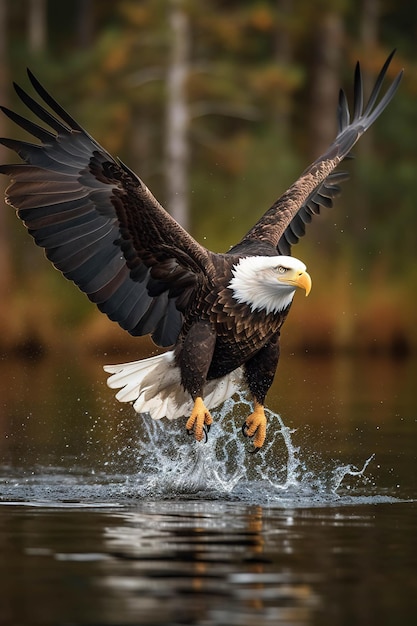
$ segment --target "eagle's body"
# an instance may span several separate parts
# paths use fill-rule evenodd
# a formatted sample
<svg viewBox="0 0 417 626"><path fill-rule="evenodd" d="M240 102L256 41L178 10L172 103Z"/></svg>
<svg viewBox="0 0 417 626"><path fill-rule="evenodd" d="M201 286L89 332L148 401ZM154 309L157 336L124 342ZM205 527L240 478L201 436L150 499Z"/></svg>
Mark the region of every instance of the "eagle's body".
<svg viewBox="0 0 417 626"><path fill-rule="evenodd" d="M184 357L183 350L190 338L190 333L199 334L199 344L206 354L214 353L208 365L207 379L217 378L228 374L252 358L275 336L283 322L291 303L285 301L283 308L267 312L265 308L253 311L250 303L236 301L236 297L232 297L236 271L241 259L235 255L217 255L212 257L213 269L213 277L209 272L203 284L184 311L185 322L177 340L175 350L177 361ZM264 262L264 257L252 257L250 261L259 259ZM232 335L234 340L230 341Z"/></svg>
<svg viewBox="0 0 417 626"><path fill-rule="evenodd" d="M254 437L255 449L263 445L266 429L264 399L273 379L279 358L279 335L298 286L309 292L312 283L302 262L290 256L291 246L305 233L305 226L322 207L330 207L346 174L334 171L360 137L382 112L395 93L401 77L401 72L378 102L379 92L391 59L391 55L383 66L365 109L359 65L356 70L354 108L352 122L344 93L339 100L339 131L334 142L268 210L238 244L225 254L215 254L199 244L164 210L141 180L121 162L114 159L54 100L29 72L29 77L37 93L53 112L48 111L17 86L16 91L23 102L52 132L3 107L5 114L40 141L35 144L13 139L0 139L1 143L16 151L24 161L20 164L0 166L0 172L12 177L5 200L14 207L38 245L44 248L49 259L66 277L75 282L102 311L134 336L150 334L157 345L173 349L160 355L136 362L104 367L111 375L108 385L120 389L116 397L122 401L130 401L138 412L171 419L191 414L185 426L200 440L212 421L209 410L231 396L242 383L246 384L254 400L254 413L246 420L244 433Z"/></svg>

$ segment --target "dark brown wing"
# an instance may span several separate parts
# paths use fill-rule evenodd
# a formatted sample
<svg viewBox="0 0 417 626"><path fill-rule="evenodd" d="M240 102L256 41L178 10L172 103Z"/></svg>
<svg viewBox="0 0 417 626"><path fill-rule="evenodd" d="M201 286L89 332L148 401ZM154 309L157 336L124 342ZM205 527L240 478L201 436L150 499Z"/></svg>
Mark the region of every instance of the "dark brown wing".
<svg viewBox="0 0 417 626"><path fill-rule="evenodd" d="M398 74L382 98L378 102L378 97L389 65L395 52L394 50L387 59L380 72L365 108L363 106L363 84L359 62L356 67L354 85L354 104L353 117L351 122L348 104L344 92L340 92L338 115L339 130L335 140L324 154L306 169L300 177L273 205L234 248L230 252L235 253L254 246L254 241L274 246L280 254L290 254L291 248L305 233L305 225L309 223L314 215L320 213L320 207L331 207L334 199L340 191L339 183L347 178L347 173L334 171L341 161L348 156L352 148L361 136L381 114L393 97L401 80L402 72Z"/></svg>
<svg viewBox="0 0 417 626"><path fill-rule="evenodd" d="M0 139L1 143L17 152L25 163L0 166L0 172L11 176L11 183L6 192L6 201L14 207L38 245L44 248L48 258L67 278L71 280L105 313L133 335L151 334L157 344L167 346L175 342L182 324L181 308L206 270L210 256L160 205L140 179L121 163L115 160L66 113L29 72L30 80L35 90L54 115L34 100L19 87L15 86L18 95L25 104L52 132L5 108L3 112L16 123L39 140L38 145L11 139Z"/></svg>

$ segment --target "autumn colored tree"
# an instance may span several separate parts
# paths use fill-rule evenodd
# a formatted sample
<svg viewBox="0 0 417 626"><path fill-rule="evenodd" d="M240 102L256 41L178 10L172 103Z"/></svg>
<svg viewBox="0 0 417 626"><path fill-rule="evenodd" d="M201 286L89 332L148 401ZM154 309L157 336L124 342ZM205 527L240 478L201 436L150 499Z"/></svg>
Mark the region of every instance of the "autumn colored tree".
<svg viewBox="0 0 417 626"><path fill-rule="evenodd" d="M227 250L327 144L336 130L336 109L339 86L343 85L350 96L354 64L360 57L366 88L393 47L399 48L390 71L392 76L404 65L407 72L398 94L382 118L354 149L358 159L346 164L352 176L334 210L326 212L311 225L308 236L297 246L297 256L313 260L319 272L343 262L350 269L356 295L363 297L371 273L394 278L411 312L416 303L407 286L414 280L412 259L416 249L415 182L417 155L412 130L416 124L415 87L417 72L414 26L417 10L408 4L394 6L386 0L337 1L283 0L143 0L97 1L3 0L0 4L0 81L1 101L24 111L7 87L12 79L26 85L25 68L29 64L48 89L111 153L119 156L143 178L161 202L201 241L217 251ZM17 273L20 281L14 281L29 298L34 281L45 297L59 289L59 302L50 307L56 323L77 324L93 314L90 305L73 287L62 281L24 237L24 232L5 210L0 217L1 281L10 285L11 272ZM2 135L24 135L1 117ZM2 148L2 160L15 158Z"/></svg>

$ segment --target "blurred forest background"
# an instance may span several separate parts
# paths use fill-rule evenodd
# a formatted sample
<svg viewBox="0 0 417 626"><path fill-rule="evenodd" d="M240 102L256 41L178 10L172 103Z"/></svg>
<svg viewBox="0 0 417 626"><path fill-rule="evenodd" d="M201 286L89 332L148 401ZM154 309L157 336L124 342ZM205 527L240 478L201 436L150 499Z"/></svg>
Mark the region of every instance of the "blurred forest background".
<svg viewBox="0 0 417 626"><path fill-rule="evenodd" d="M417 209L415 201L417 158L415 130L417 123L417 3L386 0L199 0L0 0L0 102L26 115L12 88L12 80L27 88L27 66L68 111L113 155L117 155L141 176L159 200L201 243L216 251L227 251L335 136L338 90L343 85L351 101L355 62L360 59L368 91L390 50L398 48L388 75L391 80L403 66L406 73L395 99L354 151L356 158L345 165L351 176L334 208L323 212L292 252L306 263L313 279L313 290L307 301L297 298L287 324L284 344L289 351L359 351L405 356L417 348ZM72 347L98 352L124 349L138 355L138 343L99 313L83 294L50 266L7 205L0 213L0 349L31 354ZM0 120L0 136L24 136L3 115ZM16 161L17 157L1 147L0 162ZM1 181L3 194L7 179Z"/></svg>

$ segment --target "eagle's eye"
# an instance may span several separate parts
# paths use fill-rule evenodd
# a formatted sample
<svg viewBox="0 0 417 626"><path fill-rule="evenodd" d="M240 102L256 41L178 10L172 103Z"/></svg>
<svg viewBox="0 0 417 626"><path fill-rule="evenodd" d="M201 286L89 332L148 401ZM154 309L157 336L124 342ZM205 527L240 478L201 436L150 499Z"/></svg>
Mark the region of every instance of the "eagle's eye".
<svg viewBox="0 0 417 626"><path fill-rule="evenodd" d="M284 274L287 270L288 269L282 266L279 266L276 268L278 273L280 274Z"/></svg>

